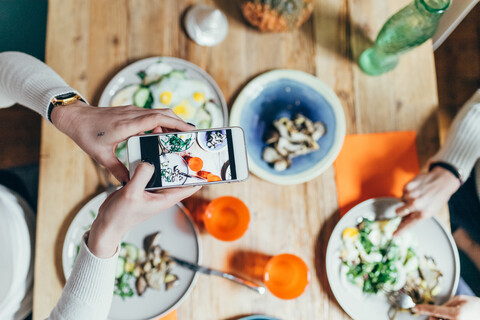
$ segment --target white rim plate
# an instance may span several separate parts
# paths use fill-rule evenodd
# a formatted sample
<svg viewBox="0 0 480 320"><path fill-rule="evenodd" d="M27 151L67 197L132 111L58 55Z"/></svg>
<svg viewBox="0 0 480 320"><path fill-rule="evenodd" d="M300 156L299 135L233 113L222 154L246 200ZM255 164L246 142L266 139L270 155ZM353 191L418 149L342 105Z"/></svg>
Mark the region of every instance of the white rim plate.
<svg viewBox="0 0 480 320"><path fill-rule="evenodd" d="M333 293L340 305L349 316L356 320L381 320L388 319L388 311L389 305L387 299L382 294L369 296L362 294L361 289L346 281L340 274L340 260L338 256L338 252L342 246L341 234L345 228L355 226L360 218L365 217L372 219L379 218L392 218L395 214L394 209L400 204L400 200L393 198L377 198L364 201L353 208L342 217L335 227L329 240L325 261L328 280ZM460 267L458 253L455 243L452 237L438 219L432 218L420 222L407 231L417 244L417 252L421 255L431 256L436 262L443 275L441 282L442 290L435 300L436 304L441 304L447 301L455 294L458 284L460 272ZM429 317L413 316L408 313L401 312L397 315L396 320L423 320Z"/></svg>
<svg viewBox="0 0 480 320"><path fill-rule="evenodd" d="M180 203L175 206L160 213L143 223L136 226L128 232L123 240L143 248L143 239L148 235L158 231L163 232L160 242L162 247L173 255L191 262L201 263L201 249L196 226L192 221L185 207ZM198 275L190 270L175 267L173 271L180 279L179 285L166 292L157 291L150 288L140 297L136 295L123 301L118 296L114 296L110 312L109 319L121 320L146 319L156 319L165 315L177 308L193 289ZM77 247L80 243L83 235L93 220L92 211L96 213L107 196L105 191L92 199L78 212L68 229L64 243L62 258L64 275L67 280L72 270L77 251Z"/></svg>
<svg viewBox="0 0 480 320"><path fill-rule="evenodd" d="M230 126L240 126L241 115L244 108L248 108L247 101L260 93L260 89L269 83L282 79L291 79L309 86L321 94L328 102L331 106L335 115L337 122L334 143L330 150L321 161L311 167L311 168L297 174L285 176L276 175L264 170L253 161L247 150L247 155L249 162L249 168L252 173L267 181L281 185L288 185L304 183L313 179L318 176L331 166L340 152L346 133L346 125L344 112L340 101L333 90L316 77L310 74L296 70L281 69L264 73L250 81L240 93L232 107L230 117Z"/></svg>
<svg viewBox="0 0 480 320"><path fill-rule="evenodd" d="M0 186L0 200L2 208L0 214L0 231L1 229L0 240L5 250L2 254L2 258L0 262L0 273L3 295L3 299L0 303L0 318L4 318L23 319L32 311L33 268L35 216L32 210L25 200L16 193L4 186Z"/></svg>
<svg viewBox="0 0 480 320"><path fill-rule="evenodd" d="M152 57L137 61L127 66L120 71L112 78L103 91L99 101L99 106L105 107L110 106L110 102L111 100L118 90L130 84L139 84L140 80L136 74L140 71L145 69L152 64L157 62L160 60L176 69L184 69L189 78L201 80L205 82L209 87L214 96L214 102L222 109L223 117L223 125L228 126L228 110L226 102L222 92L217 84L209 74L195 64L179 58L171 57Z"/></svg>

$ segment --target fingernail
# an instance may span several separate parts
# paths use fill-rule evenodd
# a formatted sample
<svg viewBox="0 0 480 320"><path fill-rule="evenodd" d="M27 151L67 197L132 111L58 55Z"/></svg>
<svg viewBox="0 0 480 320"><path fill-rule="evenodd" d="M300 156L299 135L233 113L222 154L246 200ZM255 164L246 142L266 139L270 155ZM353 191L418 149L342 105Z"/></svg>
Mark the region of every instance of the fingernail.
<svg viewBox="0 0 480 320"><path fill-rule="evenodd" d="M125 186L127 184L124 180L124 182L122 182L122 185Z"/></svg>
<svg viewBox="0 0 480 320"><path fill-rule="evenodd" d="M195 127L197 126L192 123L188 122L186 123L194 127Z"/></svg>

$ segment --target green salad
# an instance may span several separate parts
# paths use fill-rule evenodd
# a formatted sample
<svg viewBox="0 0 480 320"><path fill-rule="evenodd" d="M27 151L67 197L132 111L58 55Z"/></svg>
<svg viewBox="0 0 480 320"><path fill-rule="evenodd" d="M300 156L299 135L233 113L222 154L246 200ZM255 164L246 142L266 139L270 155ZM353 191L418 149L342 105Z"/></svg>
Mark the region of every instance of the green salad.
<svg viewBox="0 0 480 320"><path fill-rule="evenodd" d="M357 226L344 229L342 234L343 246L339 254L342 265L341 270L343 277L356 286L360 287L364 293L373 294L402 290L408 293L416 303L434 303L434 298L440 291L439 285L441 274L432 258L419 255L416 250L414 243L409 235L392 236L402 219L398 217L390 220L374 221L363 218Z"/></svg>

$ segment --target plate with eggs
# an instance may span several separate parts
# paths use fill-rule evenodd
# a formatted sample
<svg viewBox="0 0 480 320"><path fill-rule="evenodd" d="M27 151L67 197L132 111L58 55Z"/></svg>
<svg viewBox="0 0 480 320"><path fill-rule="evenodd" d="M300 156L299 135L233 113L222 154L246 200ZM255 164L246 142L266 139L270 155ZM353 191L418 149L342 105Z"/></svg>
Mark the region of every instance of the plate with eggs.
<svg viewBox="0 0 480 320"><path fill-rule="evenodd" d="M153 57L140 60L127 66L115 75L103 91L98 106L105 107L132 105L144 108L155 109L168 108L173 110L175 114L185 121L193 124L199 129L204 129L222 127L228 125L228 111L225 99L220 89L212 77L199 67L185 60L172 57ZM126 163L126 143L119 143L116 152L117 156L122 162Z"/></svg>
<svg viewBox="0 0 480 320"><path fill-rule="evenodd" d="M395 209L403 203L397 198L375 198L362 202L345 214L335 227L329 239L326 256L326 268L328 281L334 295L342 308L355 320L394 319L398 320L417 319L427 319L427 317L414 314L411 310L397 309L390 304L387 298L387 293L399 291L407 293L415 303L442 304L450 299L455 293L458 285L460 268L458 253L453 238L437 218L425 219L399 235L393 235L401 220L395 213Z"/></svg>

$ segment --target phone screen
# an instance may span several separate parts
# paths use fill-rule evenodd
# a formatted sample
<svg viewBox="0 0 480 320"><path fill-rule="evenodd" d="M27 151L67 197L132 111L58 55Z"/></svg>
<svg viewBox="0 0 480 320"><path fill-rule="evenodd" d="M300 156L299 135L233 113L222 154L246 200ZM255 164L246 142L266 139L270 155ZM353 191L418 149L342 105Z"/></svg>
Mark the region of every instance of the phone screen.
<svg viewBox="0 0 480 320"><path fill-rule="evenodd" d="M151 163L155 166L155 173L146 188L155 188L169 186L178 186L223 181L236 180L237 176L233 151L232 136L231 129L220 129L218 130L200 131L176 133L168 133L155 136L150 136L140 137L141 160Z"/></svg>

